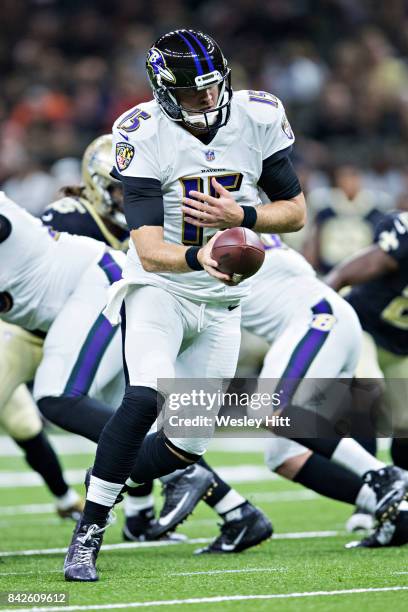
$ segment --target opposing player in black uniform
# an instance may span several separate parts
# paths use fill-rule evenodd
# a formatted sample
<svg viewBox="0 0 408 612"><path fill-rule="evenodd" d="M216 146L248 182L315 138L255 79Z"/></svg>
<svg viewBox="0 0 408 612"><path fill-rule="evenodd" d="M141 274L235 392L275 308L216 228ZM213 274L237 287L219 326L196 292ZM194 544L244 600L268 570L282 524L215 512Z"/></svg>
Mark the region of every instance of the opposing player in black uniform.
<svg viewBox="0 0 408 612"><path fill-rule="evenodd" d="M326 282L336 290L352 284L352 288L346 298L356 311L364 330L375 341L378 364L384 375L386 386L386 401L393 433L391 452L395 464L408 470L408 408L407 404L408 382L408 212L394 212L389 214L376 226L373 244L338 266L327 276ZM383 540L385 531L390 542L392 541L392 531L386 526L359 544L365 546L378 546L379 537Z"/></svg>
<svg viewBox="0 0 408 612"><path fill-rule="evenodd" d="M55 230L86 236L104 242L113 249L123 250L127 248L129 234L123 212L123 206L122 187L119 181L110 176L112 137L104 134L92 142L85 151L82 162L82 184L63 188L62 193L63 197L52 203L46 208L41 218L43 223L50 226Z"/></svg>

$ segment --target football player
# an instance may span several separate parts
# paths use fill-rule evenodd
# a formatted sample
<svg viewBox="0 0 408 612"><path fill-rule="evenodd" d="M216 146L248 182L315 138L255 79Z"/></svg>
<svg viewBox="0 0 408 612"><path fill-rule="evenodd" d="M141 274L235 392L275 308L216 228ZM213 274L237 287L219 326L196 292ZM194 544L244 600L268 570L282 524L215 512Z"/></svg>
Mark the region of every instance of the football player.
<svg viewBox="0 0 408 612"><path fill-rule="evenodd" d="M82 520L74 536L65 561L66 580L93 581L98 579L95 564L109 512L129 475L136 484L160 475L164 467L183 468L197 461L205 451L210 437L168 439L162 435L152 435L143 455L139 452L142 443L155 418L163 397L157 392L157 379L173 379L179 352L178 375L182 377L214 377L228 380L234 375L240 342L240 299L247 290L234 285L230 277L220 272L210 254L215 238L215 230L196 228L190 221L187 206L181 207L181 200L205 188L211 193L235 192L237 198L225 213L230 219L224 226L240 225L260 231L296 231L304 225L305 203L298 180L288 159L288 153L294 137L280 101L272 95L261 92L245 91L232 94L228 64L216 42L208 35L190 30L176 30L161 37L148 52L147 68L155 99L131 109L115 122L113 130L117 178L123 182L125 213L132 238L123 280L114 290L105 313L112 322L117 322L122 307L127 386L123 402L104 430L99 442ZM271 201L262 205L257 193L260 184ZM131 470L138 457L140 472Z"/></svg>
<svg viewBox="0 0 408 612"><path fill-rule="evenodd" d="M407 494L408 480L405 472L394 466L386 466L371 455L356 441L351 438L345 438L331 426L324 415L320 415L318 422L320 426L320 438L316 438L316 421L307 410L293 403L297 389L306 372L310 375L328 376L335 380L336 375L330 376L331 355L326 363L320 360L332 343L327 343L327 338L336 337L331 332L341 327L329 300L323 300L326 304L315 305L316 327L311 324L311 330L302 336L300 330L305 321L300 326L291 343L291 336L280 345L276 343L281 349L280 357L270 364L268 370L282 376L281 386L287 398L278 411L297 424L302 431L302 437L297 437L297 441L310 449L342 465L366 480L376 491L377 499L375 514L380 523L387 521L391 518L395 522L398 518L400 503ZM193 196L185 200L190 209L188 220L197 228L211 227L217 228L230 221L229 211L233 205L233 196L224 190L218 199L203 193L195 192ZM397 300L386 313L390 317L394 316L394 322L403 318L404 311L399 294ZM350 334L346 329L343 336L333 350L336 354L341 349L345 350ZM390 233L385 232L383 240L389 246L387 242L393 238L396 230ZM283 355L289 359L282 361L288 367L281 373L279 369ZM304 360L309 348L313 357L310 363ZM256 283L253 288L252 297L263 285ZM306 407L311 398L306 394L302 401ZM397 222L402 233L404 225L399 219ZM281 435L290 436L282 427ZM296 336L298 344L292 354ZM349 376L353 375L353 369L347 369ZM298 303L302 303L306 300L299 296ZM341 369L337 375L344 377ZM402 291L400 281L397 290ZM292 311L292 317L298 316ZM288 334L293 331L288 327Z"/></svg>
<svg viewBox="0 0 408 612"><path fill-rule="evenodd" d="M94 140L87 148L84 154L82 164L82 185L65 187L62 191L63 197L50 205L41 217L44 224L52 226L54 230L87 236L105 242L108 246L122 250L127 248L129 234L123 214L123 196L121 183L113 178L110 173L112 169L112 135L103 135ZM148 532L154 517L153 483L150 481L136 487L129 487L124 501L125 523L123 529L123 535L126 540L154 539L155 535ZM59 395L40 402L40 407L49 420L65 428L86 435L90 431L84 431L81 425L89 419L86 410L86 398L82 399L83 405L81 411L61 410L59 404L70 401L62 388ZM186 480L189 498L183 510L188 513L189 507L194 506L212 485L213 478L198 465ZM123 376L119 346L115 339L114 348L117 357L104 366L110 369L112 378ZM93 439L97 440L105 422L93 422ZM120 391L118 399L113 404L116 408L124 392ZM169 534L169 539L181 539L177 535ZM53 359L57 355L53 350Z"/></svg>
<svg viewBox="0 0 408 612"><path fill-rule="evenodd" d="M346 302L315 277L315 272L302 256L283 245L277 236L265 236L267 253L264 264L253 280L252 292L242 300L242 323L243 327L267 340L271 344L260 375L260 390L280 389L285 387L286 381L300 383L301 377L320 379L352 378L359 356L361 330L354 312ZM339 465L293 441L278 437L271 437L266 442L266 463L271 470L331 498L359 506L371 515L387 492L389 476L400 473L376 460L353 441L350 446L352 454L357 445L361 465L354 465L352 456L346 460L336 457L332 458L344 465ZM238 552L244 548L246 539L251 537L252 523L247 520L243 498L240 505L235 504L237 493L216 476L217 488L207 502L225 519L220 535L208 546L196 553L225 553ZM399 513L391 521L394 538L384 541L384 545L402 544L408 542L408 518L401 503ZM302 393L302 406L313 405L316 390L312 380ZM169 501L164 505L169 515L181 501L181 493L173 490ZM160 519L153 528L156 533L162 533ZM327 304L325 315L321 317L323 304ZM291 394L296 402L296 389L292 389ZM322 391L321 380L318 393ZM378 537L378 546L383 541Z"/></svg>
<svg viewBox="0 0 408 612"><path fill-rule="evenodd" d="M74 267L67 290L74 292L66 302L53 291L67 274L71 249L73 259L80 240L56 233L68 229L82 233L89 233L116 246L119 238L126 244L120 213L120 193L122 189L108 174L111 167L111 136L104 136L95 140L85 152L83 167L84 187L67 187L65 197L53 203L44 214L46 222L52 222L54 227L47 232L40 223L6 198L1 209L3 255L8 261L8 273L0 278L2 288L9 290L2 293L2 315L10 321L21 321L15 305L20 302L20 309L39 308L48 300L54 308L45 329L31 333L19 327L4 322L4 350L1 354L3 367L2 374L3 423L14 436L29 439L22 441L32 466L49 481L50 488L58 496L57 505L60 514L67 514L69 508L78 519L78 500L73 490L64 491L57 459L43 433L37 409L26 388L18 388L8 405L7 400L20 383L35 379L35 394L42 412L47 419L64 429L97 441L104 426L123 394L124 382L119 335L100 314L107 298L105 292L113 275L120 276L120 269L113 261L121 256L108 254L106 273L97 265L93 266L81 280L83 269ZM123 533L127 539L144 538L153 517L152 483L147 483L141 487L130 488L125 501L126 521ZM42 285L45 296L40 304L30 303L30 293L25 290L18 273L22 266L19 255L25 235L23 225L36 239L38 247L27 251L26 275L33 266L43 269L42 277L33 275L34 284ZM198 466L188 479L191 501L197 502L212 484L212 476ZM110 186L117 190L117 206L109 206ZM45 273L45 260L52 253L54 258L53 266ZM28 328L31 324L28 317L20 322ZM104 250L104 245L95 244L96 251ZM44 354L41 346L45 337Z"/></svg>
<svg viewBox="0 0 408 612"><path fill-rule="evenodd" d="M81 185L68 186L62 189L61 197L46 208L41 218L44 224L52 227L56 230L89 237L106 243L109 247L122 251L127 250L129 234L123 210L122 184L110 175L113 163L112 158L112 135L102 135L91 142L85 151L82 160L82 178Z"/></svg>
<svg viewBox="0 0 408 612"><path fill-rule="evenodd" d="M407 312L408 298L408 212L389 213L375 228L375 237L372 245L336 267L324 280L336 290L352 285L352 289L346 296L346 300L351 304L357 313L364 331L375 341L376 360L386 380L386 396L394 438L391 451L395 462L403 467L408 469L408 448L404 439L408 433L408 415L406 407L406 400L408 372L408 316ZM395 378L405 382L399 384Z"/></svg>
<svg viewBox="0 0 408 612"><path fill-rule="evenodd" d="M408 212L394 212L386 215L384 219L376 226L374 240L372 245L336 267L325 279L330 286L337 290L347 286L353 287L346 297L357 313L366 336L367 343L372 348L385 381L385 397L387 408L388 426L392 431L391 455L396 465L408 470L408 418L406 400L408 389L408 319L407 315L408 295ZM362 546L375 547L381 542L392 542L396 537L395 530L387 524L361 543Z"/></svg>
<svg viewBox="0 0 408 612"><path fill-rule="evenodd" d="M42 338L13 325L8 324L0 320L0 425L14 440L22 450L28 464L41 476L54 498L57 512L61 518L70 518L77 520L83 509L83 500L65 481L58 459L47 437L37 408L30 393L24 383L33 380L36 369L41 360L42 352ZM0 292L0 315L8 307L9 299L5 293ZM0 216L0 243L8 238L4 230L4 219Z"/></svg>
<svg viewBox="0 0 408 612"><path fill-rule="evenodd" d="M375 342L378 361L386 382L386 396L394 438L392 442L391 453L395 464L406 469L408 444L406 440L408 424L406 405L408 372L407 357L408 338L406 316L406 297L404 293L407 285L408 255L408 214L404 212L389 213L376 227L373 245L336 267L325 279L330 286L337 290L350 285L354 286L346 298L356 311L363 328ZM368 511L373 511L373 500L366 486L362 486L358 479L336 473L333 466L317 453L312 453L305 447L280 437L269 440L266 455L267 466L281 475L334 498L339 494L346 497L341 501L349 501ZM403 500L398 506L397 516L383 519L372 534L360 542L350 543L351 547L379 547L405 544L408 539L408 504ZM366 481L375 486L375 474L370 472ZM256 308L257 301L247 300L250 308ZM244 300L243 307L243 321L245 321L246 305ZM254 288L255 293L261 285L257 284ZM363 467L357 475L362 475ZM263 274L263 267L258 274Z"/></svg>
<svg viewBox="0 0 408 612"><path fill-rule="evenodd" d="M42 358L42 347L45 333L40 331L30 332L19 327L0 321L1 365L0 421L5 430L11 435L24 452L28 464L39 473L56 499L57 512L63 517L70 516L77 519L83 508L83 503L75 491L69 488L64 480L58 460L44 432L38 410L28 390L23 383L32 381ZM64 188L64 197L52 203L47 209L42 218L45 225L53 225L55 230L85 235L105 242L113 248L124 249L127 244L128 231L124 229L124 217L121 211L121 185L109 175L112 166L111 155L111 136L97 138L86 150L82 162L82 185ZM0 295L0 314L9 307L7 294L3 291ZM4 224L2 240L6 238L6 225ZM53 414L48 417L53 421Z"/></svg>

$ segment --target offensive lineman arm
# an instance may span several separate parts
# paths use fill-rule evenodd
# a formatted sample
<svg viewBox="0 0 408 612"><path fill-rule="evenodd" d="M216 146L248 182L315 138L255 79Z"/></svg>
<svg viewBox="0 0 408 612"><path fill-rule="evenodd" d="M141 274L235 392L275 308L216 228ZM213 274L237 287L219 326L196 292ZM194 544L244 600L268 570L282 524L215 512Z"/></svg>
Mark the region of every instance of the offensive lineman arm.
<svg viewBox="0 0 408 612"><path fill-rule="evenodd" d="M398 269L398 262L384 251L379 245L372 245L353 256L337 266L323 279L329 286L338 291L345 286L362 284L363 283L393 272Z"/></svg>

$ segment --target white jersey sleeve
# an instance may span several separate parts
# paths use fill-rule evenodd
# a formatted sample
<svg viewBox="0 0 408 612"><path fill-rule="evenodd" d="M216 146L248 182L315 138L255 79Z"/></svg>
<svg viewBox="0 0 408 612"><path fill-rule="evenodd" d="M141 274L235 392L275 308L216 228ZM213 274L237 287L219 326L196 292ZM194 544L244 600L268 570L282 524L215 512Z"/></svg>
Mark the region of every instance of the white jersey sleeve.
<svg viewBox="0 0 408 612"><path fill-rule="evenodd" d="M117 172L123 177L151 178L162 181L157 138L157 118L151 107L153 103L144 103L132 108L117 119L112 127L113 141L113 155Z"/></svg>
<svg viewBox="0 0 408 612"><path fill-rule="evenodd" d="M254 129L256 133L256 140L261 149L263 161L279 151L287 148L293 144L295 140L294 134L286 116L284 107L281 101L275 95L261 91L243 90L235 94L239 100L240 104L245 106L248 117L254 125Z"/></svg>

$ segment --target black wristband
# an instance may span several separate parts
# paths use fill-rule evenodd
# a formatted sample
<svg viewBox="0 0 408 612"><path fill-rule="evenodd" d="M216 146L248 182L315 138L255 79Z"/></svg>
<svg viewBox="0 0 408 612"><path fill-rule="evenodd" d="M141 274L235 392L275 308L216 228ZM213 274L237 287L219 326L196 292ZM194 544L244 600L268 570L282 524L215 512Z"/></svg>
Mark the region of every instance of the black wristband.
<svg viewBox="0 0 408 612"><path fill-rule="evenodd" d="M187 249L185 253L185 257L187 264L191 269L196 271L201 270L203 270L203 267L198 260L197 254L201 247L197 247L193 246Z"/></svg>
<svg viewBox="0 0 408 612"><path fill-rule="evenodd" d="M241 223L241 227L245 227L246 228L251 229L255 226L257 219L257 212L255 207L251 206L241 206L242 209L244 213L244 215L243 219Z"/></svg>

